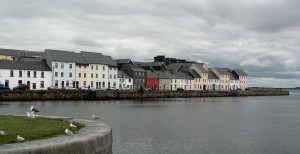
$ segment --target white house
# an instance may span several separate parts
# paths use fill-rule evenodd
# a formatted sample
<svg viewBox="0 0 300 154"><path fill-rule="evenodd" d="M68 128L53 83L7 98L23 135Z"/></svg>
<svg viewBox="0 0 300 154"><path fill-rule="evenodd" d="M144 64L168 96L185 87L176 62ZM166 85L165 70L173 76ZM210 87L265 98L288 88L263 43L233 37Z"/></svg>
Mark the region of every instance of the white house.
<svg viewBox="0 0 300 154"><path fill-rule="evenodd" d="M11 89L16 86L22 83L22 84L26 84L29 89L34 90L46 90L51 84L52 76L51 69L43 62L30 62L18 61L4 60L0 60L0 83L3 84Z"/></svg>
<svg viewBox="0 0 300 154"><path fill-rule="evenodd" d="M106 64L108 64L109 69L108 72L108 77L109 75L108 82L108 88L113 89L118 89L119 84L118 73L118 67L117 63L113 60L111 56L105 56Z"/></svg>
<svg viewBox="0 0 300 154"><path fill-rule="evenodd" d="M229 87L229 90L236 90L240 88L240 82L237 76L236 78L233 74L234 73L230 73ZM230 70L228 71L230 72Z"/></svg>
<svg viewBox="0 0 300 154"><path fill-rule="evenodd" d="M212 69L209 69L208 74L208 90L220 90L220 80L217 76L217 75L214 74L211 70Z"/></svg>
<svg viewBox="0 0 300 154"><path fill-rule="evenodd" d="M128 75L125 71L118 71L118 74L117 79L119 80L118 84L119 82L119 86L117 88L120 90L133 90L133 78Z"/></svg>
<svg viewBox="0 0 300 154"><path fill-rule="evenodd" d="M76 59L74 59L74 52L58 50L45 49L45 51L43 57L47 64L52 70L52 82L51 86L55 86L59 88L70 87L75 87L76 80L76 76L75 72L76 68Z"/></svg>

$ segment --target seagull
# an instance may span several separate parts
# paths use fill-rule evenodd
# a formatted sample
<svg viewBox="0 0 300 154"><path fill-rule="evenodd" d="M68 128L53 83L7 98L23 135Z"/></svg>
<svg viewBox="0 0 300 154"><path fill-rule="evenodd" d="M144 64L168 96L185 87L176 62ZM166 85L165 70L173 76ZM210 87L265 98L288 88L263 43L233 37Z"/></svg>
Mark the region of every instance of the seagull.
<svg viewBox="0 0 300 154"><path fill-rule="evenodd" d="M32 105L30 110L36 113L39 112L40 112L40 111L34 108L33 107Z"/></svg>
<svg viewBox="0 0 300 154"><path fill-rule="evenodd" d="M1 130L0 133L0 135L5 135L5 132Z"/></svg>
<svg viewBox="0 0 300 154"><path fill-rule="evenodd" d="M26 139L18 135L17 138L17 140L22 141L24 141Z"/></svg>
<svg viewBox="0 0 300 154"><path fill-rule="evenodd" d="M27 116L30 118L35 118L37 115L34 114L34 111L29 112L31 113L27 112Z"/></svg>
<svg viewBox="0 0 300 154"><path fill-rule="evenodd" d="M99 120L100 118L99 117L94 114L96 113L93 113L92 118L94 120Z"/></svg>
<svg viewBox="0 0 300 154"><path fill-rule="evenodd" d="M70 127L72 127L76 128L78 126L75 126L71 121Z"/></svg>
<svg viewBox="0 0 300 154"><path fill-rule="evenodd" d="M67 129L65 131L66 134L71 135L73 134L73 132Z"/></svg>

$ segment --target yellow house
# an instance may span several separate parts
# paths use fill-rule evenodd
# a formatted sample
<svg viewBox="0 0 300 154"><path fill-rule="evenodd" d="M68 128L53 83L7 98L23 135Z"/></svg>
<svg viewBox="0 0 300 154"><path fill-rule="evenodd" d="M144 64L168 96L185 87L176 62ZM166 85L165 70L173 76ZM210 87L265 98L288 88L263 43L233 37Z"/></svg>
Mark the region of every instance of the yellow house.
<svg viewBox="0 0 300 154"><path fill-rule="evenodd" d="M229 90L230 72L229 74L228 69L228 68L213 68L211 69L213 73L214 73L219 77L220 81L220 90Z"/></svg>

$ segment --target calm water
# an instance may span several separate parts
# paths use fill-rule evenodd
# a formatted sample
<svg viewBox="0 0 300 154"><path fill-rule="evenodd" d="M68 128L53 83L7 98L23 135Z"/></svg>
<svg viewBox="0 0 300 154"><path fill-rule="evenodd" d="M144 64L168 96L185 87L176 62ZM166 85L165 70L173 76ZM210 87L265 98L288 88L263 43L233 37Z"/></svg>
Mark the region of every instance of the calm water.
<svg viewBox="0 0 300 154"><path fill-rule="evenodd" d="M0 102L0 114L26 114L31 104L41 110L43 114L48 115L67 116L76 118L91 119L92 112L102 116L103 121L113 127L113 150L114 154L151 153L207 153L211 154L218 153L238 154L255 153L273 154L280 153L300 153L300 91L290 91L291 96L253 97L192 98L166 99L160 99L113 101L57 101L35 102Z"/></svg>

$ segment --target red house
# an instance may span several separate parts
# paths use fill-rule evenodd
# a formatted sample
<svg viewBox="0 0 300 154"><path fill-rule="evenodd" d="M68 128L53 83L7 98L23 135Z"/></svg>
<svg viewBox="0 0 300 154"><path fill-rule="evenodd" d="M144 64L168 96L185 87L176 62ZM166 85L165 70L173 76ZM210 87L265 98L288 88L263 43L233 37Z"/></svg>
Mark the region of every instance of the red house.
<svg viewBox="0 0 300 154"><path fill-rule="evenodd" d="M158 75L155 71L147 70L146 86L146 89L159 90L159 80Z"/></svg>

